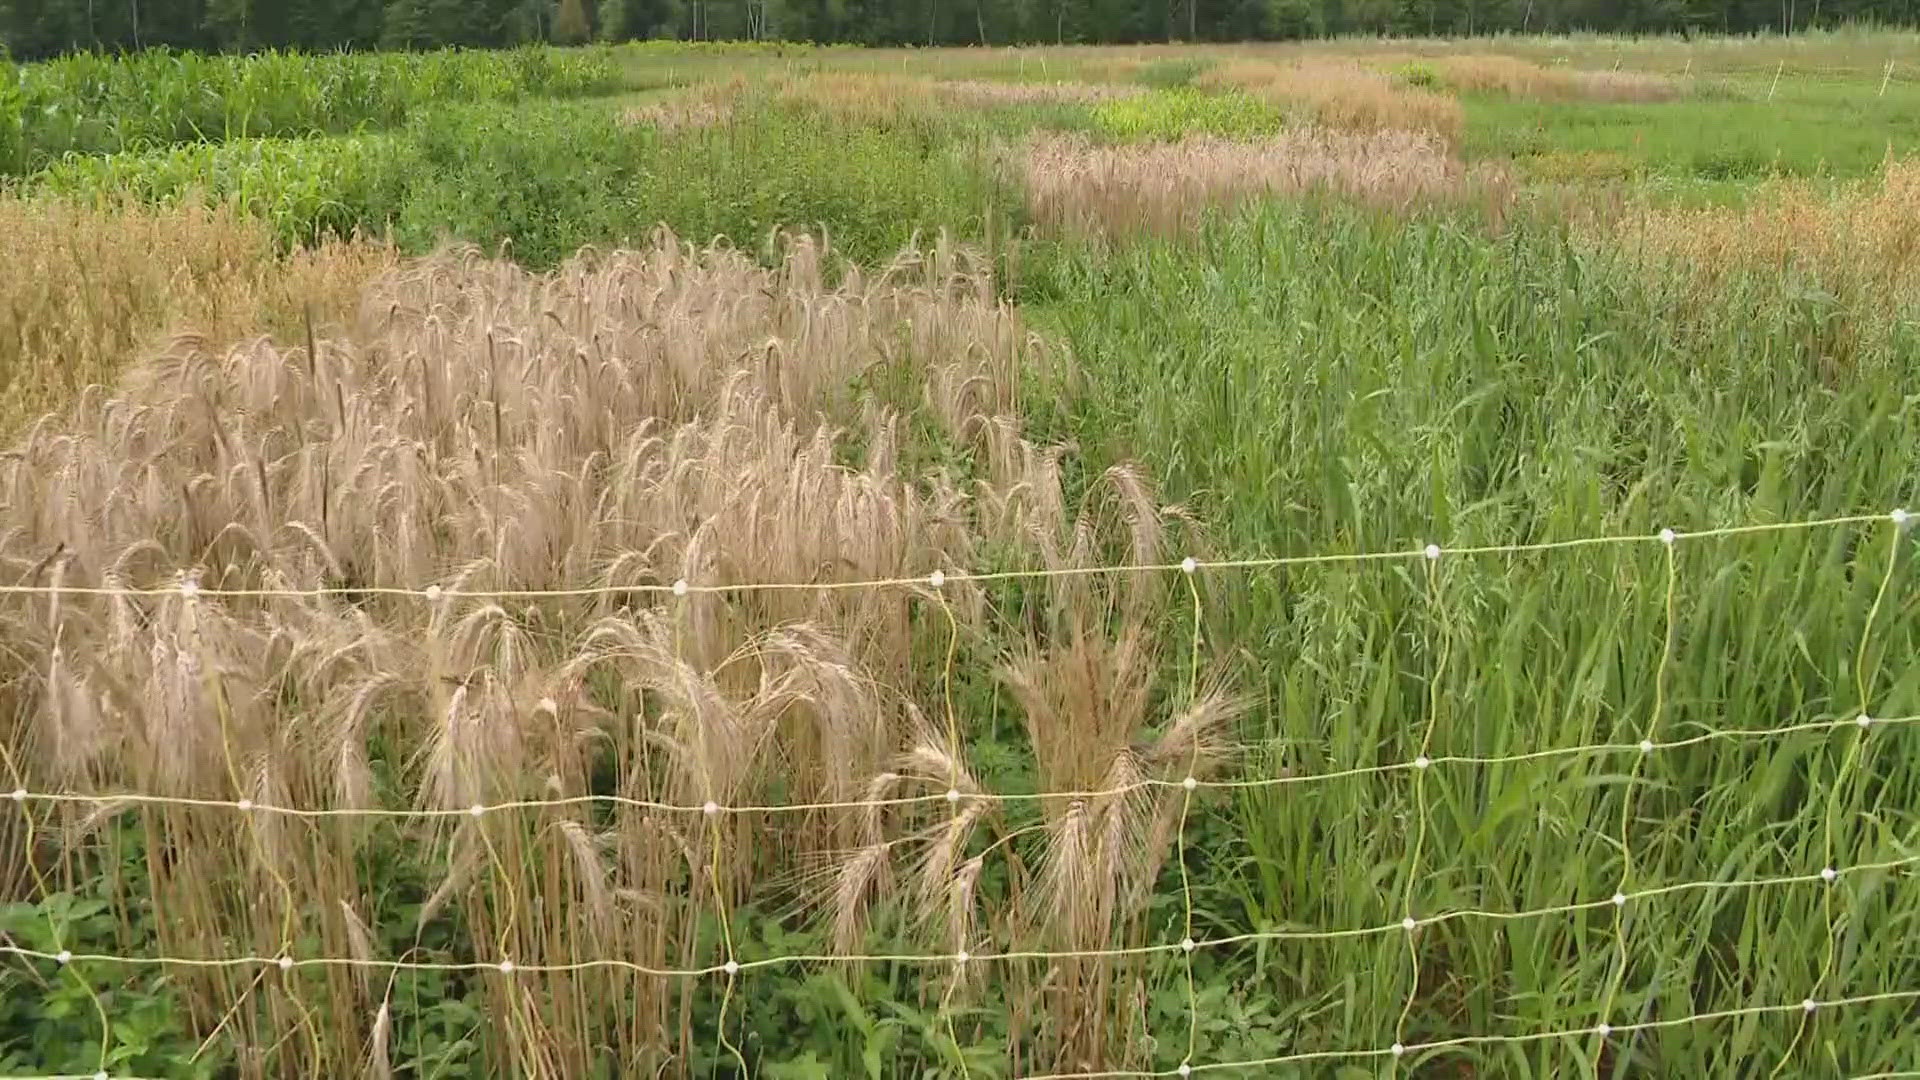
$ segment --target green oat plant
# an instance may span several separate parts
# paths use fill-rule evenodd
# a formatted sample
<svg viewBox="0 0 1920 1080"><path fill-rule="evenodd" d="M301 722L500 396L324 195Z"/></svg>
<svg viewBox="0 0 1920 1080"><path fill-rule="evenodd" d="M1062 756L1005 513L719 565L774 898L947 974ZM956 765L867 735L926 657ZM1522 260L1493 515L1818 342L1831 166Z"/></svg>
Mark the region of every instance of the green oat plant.
<svg viewBox="0 0 1920 1080"><path fill-rule="evenodd" d="M1059 420L1087 451L1089 469L1122 452L1150 462L1230 552L1274 556L1403 552L1388 561L1202 574L1208 638L1232 652L1261 700L1242 736L1256 748L1246 775L1291 782L1246 790L1238 810L1198 827L1216 933L1300 934L1258 946L1255 972L1236 992L1290 1017L1288 1052L1371 1049L1468 1037L1571 1032L1573 1037L1460 1046L1416 1055L1420 1066L1490 1075L1731 1075L1771 1069L1864 1072L1893 1065L1916 1026L1908 1003L1823 1012L1799 1035L1796 1002L1911 989L1920 965L1896 947L1918 913L1901 869L1844 871L1829 887L1817 871L1902 862L1920 849L1911 727L1857 732L1853 717L1920 714L1915 542L1885 515L1916 500L1920 411L1902 362L1912 332L1856 354L1844 369L1817 362L1822 339L1792 313L1790 280L1750 281L1734 314L1689 313L1547 224L1518 217L1497 234L1476 219L1436 212L1411 219L1300 199L1215 218L1183 236L1106 250L1065 248L1028 266L1026 306L1078 359L1087 395ZM1865 513L1878 520L1799 532L1678 540L1670 566L1654 532ZM1765 1004L1789 1010L1600 1039L1581 1032ZM1456 557L1448 548L1547 542L1588 536L1639 537L1622 545ZM1516 919L1464 916L1403 933L1398 921L1466 910L1547 913ZM1750 731L1825 724L1790 734L1665 746L1719 730Z"/></svg>

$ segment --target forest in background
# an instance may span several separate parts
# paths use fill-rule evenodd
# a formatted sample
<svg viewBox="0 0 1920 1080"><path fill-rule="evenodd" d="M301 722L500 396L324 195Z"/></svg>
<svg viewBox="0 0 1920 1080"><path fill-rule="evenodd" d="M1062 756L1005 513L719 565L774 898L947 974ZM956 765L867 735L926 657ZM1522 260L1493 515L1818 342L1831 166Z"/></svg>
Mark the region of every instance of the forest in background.
<svg viewBox="0 0 1920 1080"><path fill-rule="evenodd" d="M1789 32L1856 22L1910 27L1920 20L1920 0L0 0L0 46L20 61L80 50L114 51L155 47L216 51L294 48L309 50L510 46L530 42L580 43L591 39L774 40L881 45L983 45L1294 39L1350 34L1442 36L1579 31L1639 34Z"/></svg>

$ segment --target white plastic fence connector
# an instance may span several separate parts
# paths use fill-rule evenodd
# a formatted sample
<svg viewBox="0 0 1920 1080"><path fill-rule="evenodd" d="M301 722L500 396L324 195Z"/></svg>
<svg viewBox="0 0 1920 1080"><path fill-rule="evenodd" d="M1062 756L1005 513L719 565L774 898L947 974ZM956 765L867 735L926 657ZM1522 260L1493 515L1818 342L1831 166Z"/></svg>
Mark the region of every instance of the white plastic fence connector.
<svg viewBox="0 0 1920 1080"><path fill-rule="evenodd" d="M690 586L687 580L683 578L675 581L672 586L672 593L677 597L684 597L688 595L690 590Z"/></svg>
<svg viewBox="0 0 1920 1080"><path fill-rule="evenodd" d="M1195 573L1198 567L1198 561L1192 556L1188 556L1183 558L1180 565L1183 572L1189 574Z"/></svg>
<svg viewBox="0 0 1920 1080"><path fill-rule="evenodd" d="M739 963L733 959L728 959L722 966L723 972L730 977L737 975L741 969Z"/></svg>
<svg viewBox="0 0 1920 1080"><path fill-rule="evenodd" d="M422 591L424 598L430 602L438 602L441 598L443 592L441 586L436 583L427 585Z"/></svg>
<svg viewBox="0 0 1920 1080"><path fill-rule="evenodd" d="M1672 546L1676 541L1679 535L1671 528L1662 528L1658 534L1658 538L1663 545Z"/></svg>
<svg viewBox="0 0 1920 1080"><path fill-rule="evenodd" d="M1423 555L1430 561L1434 561L1439 559L1442 553L1441 547L1438 544L1430 543L1424 547Z"/></svg>
<svg viewBox="0 0 1920 1080"><path fill-rule="evenodd" d="M935 589L939 589L943 588L946 582L946 576L943 570L937 569L928 574L928 583L931 588Z"/></svg>

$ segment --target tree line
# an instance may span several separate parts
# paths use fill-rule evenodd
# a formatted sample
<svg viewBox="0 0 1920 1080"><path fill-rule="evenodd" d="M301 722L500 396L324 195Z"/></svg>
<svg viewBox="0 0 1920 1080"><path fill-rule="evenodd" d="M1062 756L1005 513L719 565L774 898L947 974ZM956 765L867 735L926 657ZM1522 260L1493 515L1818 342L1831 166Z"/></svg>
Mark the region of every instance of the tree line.
<svg viewBox="0 0 1920 1080"><path fill-rule="evenodd" d="M1788 32L1851 22L1912 26L1920 19L1920 0L0 0L0 47L21 61L79 50L114 51L155 47L216 51L294 48L307 50L509 46L532 42L620 41L653 38L696 40L769 39L878 45L955 45L1292 39L1351 33L1420 36L1582 30L1639 34Z"/></svg>

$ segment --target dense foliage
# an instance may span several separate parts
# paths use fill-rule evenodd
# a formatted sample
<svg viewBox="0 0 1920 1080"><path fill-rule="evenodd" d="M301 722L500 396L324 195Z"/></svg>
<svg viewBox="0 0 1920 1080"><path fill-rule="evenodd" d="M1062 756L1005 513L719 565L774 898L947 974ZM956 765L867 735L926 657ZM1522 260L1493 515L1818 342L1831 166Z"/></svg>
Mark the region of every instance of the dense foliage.
<svg viewBox="0 0 1920 1080"><path fill-rule="evenodd" d="M1810 0L1792 5L1769 0L972 0L537 0L126 0L0 0L0 43L18 57L35 58L70 50L170 47L215 50L502 46L542 40L573 43L592 35L604 38L763 39L924 45L1295 38L1340 34L1447 35L1580 29L1632 33L1792 31L1856 21L1912 26L1920 17L1917 0Z"/></svg>
<svg viewBox="0 0 1920 1080"><path fill-rule="evenodd" d="M241 138L270 137L294 138L393 127L431 101L514 101L526 97L564 97L603 91L616 84L616 70L604 53L528 47L511 51L349 55L270 52L241 57L152 50L128 56L75 55L23 68L11 86L0 84L0 176L30 174L69 154L99 154Z"/></svg>

